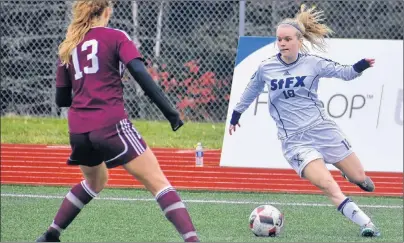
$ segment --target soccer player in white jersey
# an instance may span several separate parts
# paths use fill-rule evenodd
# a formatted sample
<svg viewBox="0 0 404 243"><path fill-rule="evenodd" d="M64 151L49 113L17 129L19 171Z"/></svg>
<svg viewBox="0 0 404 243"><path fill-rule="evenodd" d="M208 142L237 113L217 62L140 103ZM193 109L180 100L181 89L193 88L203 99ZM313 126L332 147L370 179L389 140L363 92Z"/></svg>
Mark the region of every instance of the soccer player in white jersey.
<svg viewBox="0 0 404 243"><path fill-rule="evenodd" d="M311 43L314 48L324 51L325 45L324 38L333 32L325 24L321 23L323 19L322 11L315 11L313 7L309 9L302 5L301 10L293 19L284 19L277 27L277 45L279 49L278 54L261 63L242 96L240 101L234 109L231 120L229 130L230 135L236 131L241 115L259 95L266 84L269 90L269 111L278 128L278 135L281 142L284 155L287 160L300 177L308 179L311 183L323 191L343 215L360 226L360 234L365 237L372 236L379 236L380 233L371 220L352 200L345 196L324 163L332 164L340 170L346 177L350 181L366 191L374 191L374 185L371 179L367 177L360 161L353 151L347 139L335 122L327 116L317 94L319 79L335 77L348 81L360 76L364 70L374 65L375 59L363 59L353 65L341 65L333 61L313 55L307 54L307 46L303 44L304 39Z"/></svg>

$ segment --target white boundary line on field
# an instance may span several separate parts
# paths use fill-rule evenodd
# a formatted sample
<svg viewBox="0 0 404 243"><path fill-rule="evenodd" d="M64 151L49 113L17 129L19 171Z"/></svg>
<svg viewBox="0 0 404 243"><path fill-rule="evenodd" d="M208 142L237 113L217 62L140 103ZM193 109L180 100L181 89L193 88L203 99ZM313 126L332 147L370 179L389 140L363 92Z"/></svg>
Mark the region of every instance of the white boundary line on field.
<svg viewBox="0 0 404 243"><path fill-rule="evenodd" d="M199 203L222 204L251 204L260 205L267 204L276 205L293 206L316 207L336 207L332 204L312 203L303 203L281 202L259 201L243 201L221 200L217 200L195 199L182 200L187 203ZM19 194L5 193L1 193L1 197L7 197L30 198L53 199L63 199L65 196L53 195L29 194ZM152 198L130 198L108 197L99 197L94 199L109 201L156 201ZM403 209L403 205L357 205L364 208L376 208L397 209Z"/></svg>

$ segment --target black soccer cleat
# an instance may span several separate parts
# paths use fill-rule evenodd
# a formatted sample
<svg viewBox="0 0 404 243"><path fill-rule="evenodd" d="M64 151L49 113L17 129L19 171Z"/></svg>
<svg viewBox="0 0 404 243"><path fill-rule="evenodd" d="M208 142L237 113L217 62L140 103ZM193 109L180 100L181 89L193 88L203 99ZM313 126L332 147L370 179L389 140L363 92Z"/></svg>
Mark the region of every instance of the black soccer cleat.
<svg viewBox="0 0 404 243"><path fill-rule="evenodd" d="M365 181L361 183L356 184L363 190L369 192L373 192L375 190L375 186L373 182L370 178L371 177L366 177Z"/></svg>
<svg viewBox="0 0 404 243"><path fill-rule="evenodd" d="M37 239L36 242L60 242L59 236L58 236L51 232L48 231L46 232Z"/></svg>
<svg viewBox="0 0 404 243"><path fill-rule="evenodd" d="M363 190L369 192L373 192L375 190L375 186L373 182L370 177L366 177L364 182L358 183L354 182L350 180L349 179L342 171L341 174L345 179L354 184L355 184Z"/></svg>

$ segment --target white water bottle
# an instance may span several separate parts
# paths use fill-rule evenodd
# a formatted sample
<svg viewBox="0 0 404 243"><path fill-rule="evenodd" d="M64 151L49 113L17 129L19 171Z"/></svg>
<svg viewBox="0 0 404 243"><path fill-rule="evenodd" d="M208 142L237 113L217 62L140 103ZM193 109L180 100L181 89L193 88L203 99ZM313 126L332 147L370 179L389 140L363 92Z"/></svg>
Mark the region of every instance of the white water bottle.
<svg viewBox="0 0 404 243"><path fill-rule="evenodd" d="M202 167L203 165L203 148L201 143L199 142L198 141L196 148L195 157L196 161L195 165L198 167Z"/></svg>

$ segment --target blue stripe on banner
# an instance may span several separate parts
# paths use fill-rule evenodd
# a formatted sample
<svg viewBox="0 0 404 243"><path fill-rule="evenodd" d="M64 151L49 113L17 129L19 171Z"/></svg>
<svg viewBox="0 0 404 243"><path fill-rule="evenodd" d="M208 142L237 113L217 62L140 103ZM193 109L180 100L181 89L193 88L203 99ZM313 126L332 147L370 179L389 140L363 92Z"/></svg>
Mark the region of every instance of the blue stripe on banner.
<svg viewBox="0 0 404 243"><path fill-rule="evenodd" d="M251 54L263 47L276 41L276 37L267 37L247 36L243 36L239 38L239 40L237 50L237 54L235 64L235 67Z"/></svg>

